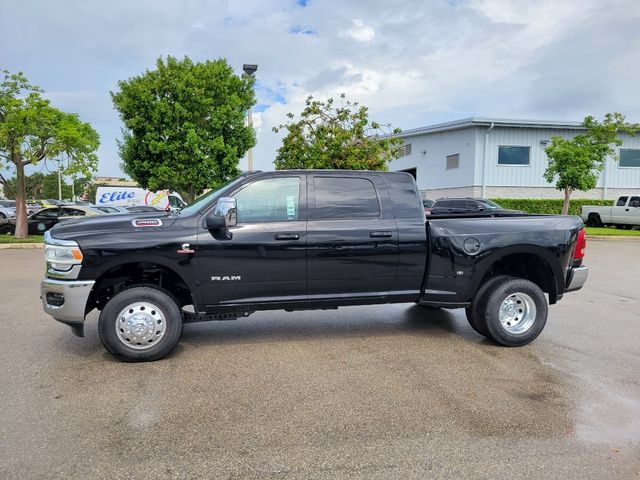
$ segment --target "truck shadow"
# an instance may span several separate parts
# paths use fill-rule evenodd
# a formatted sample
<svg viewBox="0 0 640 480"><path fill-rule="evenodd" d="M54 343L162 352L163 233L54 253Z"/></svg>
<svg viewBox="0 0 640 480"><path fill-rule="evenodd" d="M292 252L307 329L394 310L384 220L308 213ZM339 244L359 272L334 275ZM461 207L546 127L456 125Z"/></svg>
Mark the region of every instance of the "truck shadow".
<svg viewBox="0 0 640 480"><path fill-rule="evenodd" d="M293 312L259 312L246 319L231 321L218 321L185 325L181 342L195 346L210 344L254 343L305 339L309 340L333 338L402 335L440 337L455 335L476 343L483 339L472 331L460 311L432 310L416 305L405 304L370 307L345 307L338 310Z"/></svg>
<svg viewBox="0 0 640 480"><path fill-rule="evenodd" d="M412 304L401 304L370 307L344 307L337 310L319 310L295 312L274 311L258 312L247 318L229 321L216 321L185 324L181 340L169 358L179 358L186 347L220 346L238 344L253 344L307 340L318 341L327 339L405 336L431 338L435 339L453 337L474 344L494 345L474 332L469 326L462 310L434 310ZM62 330L56 345L68 354L86 358L102 348L97 329L97 315L93 312L85 325L85 338L79 339ZM104 351L105 360L118 362L111 355Z"/></svg>

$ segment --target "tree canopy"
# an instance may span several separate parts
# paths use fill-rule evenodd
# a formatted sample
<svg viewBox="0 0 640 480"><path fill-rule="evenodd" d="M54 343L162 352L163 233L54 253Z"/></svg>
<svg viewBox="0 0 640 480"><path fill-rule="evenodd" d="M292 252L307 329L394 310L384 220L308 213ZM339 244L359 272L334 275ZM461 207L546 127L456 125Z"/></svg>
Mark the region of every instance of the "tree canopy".
<svg viewBox="0 0 640 480"><path fill-rule="evenodd" d="M575 190L586 191L596 187L599 175L603 168L607 157L615 154L614 146L622 145L622 141L618 136L619 131L634 134L639 126L628 124L625 120L625 116L619 113L607 113L601 123L592 116L587 116L581 125L586 128L586 132L577 135L571 139L567 139L557 136L552 137L550 145L545 149L549 162L548 167L543 175L549 183L555 183L557 189L564 191L565 196L562 213L567 215L571 195Z"/></svg>
<svg viewBox="0 0 640 480"><path fill-rule="evenodd" d="M388 135L400 133L400 129L392 129L390 125L383 125L369 120L367 107L346 100L343 93L338 104L331 98L326 101L315 100L311 95L306 100L305 107L298 118L292 113L288 114L289 122L274 128L275 133L281 130L287 131L274 162L277 169L319 169L386 170L388 162L399 156L402 140Z"/></svg>
<svg viewBox="0 0 640 480"><path fill-rule="evenodd" d="M207 188L213 188L239 173L238 161L255 142L254 130L245 124L245 114L255 102L252 77L238 77L224 59L194 63L187 57L181 60L170 57L157 59L155 70L147 70L144 74L118 82L119 90L110 94L124 124L123 137L119 149L124 171L143 187L152 190L168 189L178 191L190 200Z"/></svg>
<svg viewBox="0 0 640 480"><path fill-rule="evenodd" d="M58 172L53 172L45 174L41 172L36 172L25 177L25 199L57 199L59 191L58 180ZM80 197L91 184L91 177L73 177L73 186L64 178L62 178L62 199L72 199L72 191L76 195ZM6 180L4 191L5 196L10 199L16 199L16 178L14 177ZM91 200L95 199L95 193Z"/></svg>
<svg viewBox="0 0 640 480"><path fill-rule="evenodd" d="M25 174L24 170L27 165L34 165L46 158L53 159L64 152L70 160L64 170L64 174L79 174L90 175L97 167L98 159L95 153L99 145L99 137L96 131L87 123L82 122L76 114L65 113L50 105L50 101L42 97L42 89L31 84L22 73L13 74L5 70L0 85L0 170L14 170L16 177L15 191L17 210L16 238L24 238L27 234L25 191ZM0 182L6 187L7 179L0 174Z"/></svg>

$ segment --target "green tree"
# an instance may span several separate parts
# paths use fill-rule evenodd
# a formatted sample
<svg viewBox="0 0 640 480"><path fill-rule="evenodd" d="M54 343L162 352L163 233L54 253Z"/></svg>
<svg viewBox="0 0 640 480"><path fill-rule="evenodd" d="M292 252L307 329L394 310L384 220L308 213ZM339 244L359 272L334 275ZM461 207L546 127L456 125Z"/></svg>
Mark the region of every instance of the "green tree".
<svg viewBox="0 0 640 480"><path fill-rule="evenodd" d="M555 182L556 188L564 192L564 198L562 214L566 215L569 210L571 194L576 190L586 191L596 187L599 175L603 168L607 157L615 154L614 146L622 145L622 141L618 136L618 132L624 132L634 135L639 126L630 124L625 121L625 116L619 113L607 113L601 123L592 116L587 116L581 125L587 130L571 139L553 136L549 146L545 149L549 162L548 166L544 174L546 180L551 183Z"/></svg>
<svg viewBox="0 0 640 480"><path fill-rule="evenodd" d="M386 170L388 162L399 156L402 140L388 135L400 133L400 129L391 129L390 125L383 125L369 120L367 107L345 100L344 93L338 106L332 97L326 101L319 101L310 96L306 99L305 108L297 119L293 113L288 114L289 122L274 128L275 133L283 129L287 131L274 162L276 169L317 169Z"/></svg>
<svg viewBox="0 0 640 480"><path fill-rule="evenodd" d="M46 175L41 172L36 172L28 176L25 176L25 189L26 199L57 199L59 193L58 176L58 172L51 172ZM74 177L73 180L75 191L72 187L71 182L62 177L62 198L66 200L72 200L73 192L78 197L82 195L88 187L91 182L91 177L79 176L81 177ZM7 198L11 199L15 199L16 183L16 176L6 180L5 191Z"/></svg>
<svg viewBox="0 0 640 480"><path fill-rule="evenodd" d="M190 201L204 190L220 184L239 173L238 161L255 142L254 130L245 124L245 114L255 102L252 77L238 77L224 59L194 64L187 56L181 61L170 56L165 60L158 58L155 70L148 70L143 74L118 83L120 91L110 94L124 124L123 139L119 144L120 155L123 161L123 168L141 187L153 190L167 189L179 191Z"/></svg>
<svg viewBox="0 0 640 480"><path fill-rule="evenodd" d="M85 185L82 193L87 201L94 203L96 202L97 189L102 186L109 186L105 183L98 183L94 182L90 179ZM76 190L76 195L80 195L79 190Z"/></svg>
<svg viewBox="0 0 640 480"><path fill-rule="evenodd" d="M25 176L25 193L26 199L40 199L45 198L45 180L46 176L40 172L36 172L28 176ZM6 180L4 185L6 197L14 200L16 197L16 185L17 181L15 177ZM56 188L57 190L57 174L55 174Z"/></svg>
<svg viewBox="0 0 640 480"><path fill-rule="evenodd" d="M27 79L22 73L12 74L5 70L0 85L0 171L9 168L15 169L16 180L15 189L17 212L16 237L23 238L27 237L25 166L34 165L46 158L54 158L64 152L69 156L69 164L64 173L72 174L83 173L88 174L97 167L98 160L95 152L99 145L99 135L89 124L81 122L77 115L65 113L51 106L48 100L42 97L40 88L29 83ZM6 186L7 182L6 178L0 175L0 182Z"/></svg>

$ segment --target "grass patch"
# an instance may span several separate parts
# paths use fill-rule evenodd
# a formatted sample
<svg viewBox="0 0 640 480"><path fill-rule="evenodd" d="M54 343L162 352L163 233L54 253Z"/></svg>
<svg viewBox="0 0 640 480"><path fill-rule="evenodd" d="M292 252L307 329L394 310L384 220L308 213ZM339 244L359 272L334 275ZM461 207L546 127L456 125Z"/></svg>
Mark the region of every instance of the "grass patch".
<svg viewBox="0 0 640 480"><path fill-rule="evenodd" d="M640 230L633 229L631 230L623 230L615 228L601 227L586 227L587 235L593 235L616 236L640 236Z"/></svg>
<svg viewBox="0 0 640 480"><path fill-rule="evenodd" d="M33 235L29 236L25 239L19 239L12 235L2 234L0 237L0 244L4 244L27 243L44 243L44 235Z"/></svg>

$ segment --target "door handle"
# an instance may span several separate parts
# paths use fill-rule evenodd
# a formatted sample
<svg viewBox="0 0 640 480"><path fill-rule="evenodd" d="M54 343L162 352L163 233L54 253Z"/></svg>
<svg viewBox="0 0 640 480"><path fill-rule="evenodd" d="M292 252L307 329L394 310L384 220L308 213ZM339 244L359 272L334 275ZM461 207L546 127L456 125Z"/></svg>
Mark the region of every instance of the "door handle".
<svg viewBox="0 0 640 480"><path fill-rule="evenodd" d="M369 237L374 238L388 238L393 236L393 233L390 231L370 231L369 233Z"/></svg>
<svg viewBox="0 0 640 480"><path fill-rule="evenodd" d="M627 212L631 210L628 208L626 208L625 211L627 211Z"/></svg>
<svg viewBox="0 0 640 480"><path fill-rule="evenodd" d="M274 235L275 240L299 240L300 236L294 233L292 234L278 233Z"/></svg>

